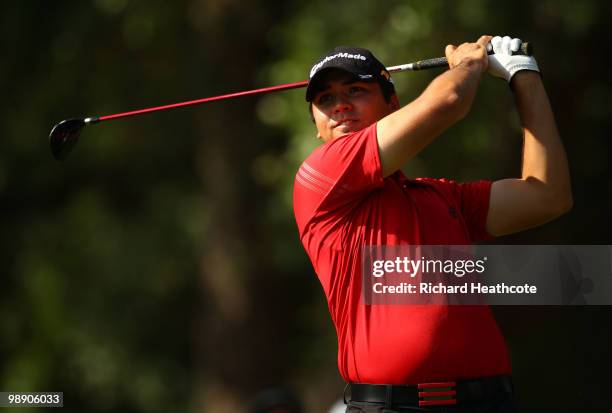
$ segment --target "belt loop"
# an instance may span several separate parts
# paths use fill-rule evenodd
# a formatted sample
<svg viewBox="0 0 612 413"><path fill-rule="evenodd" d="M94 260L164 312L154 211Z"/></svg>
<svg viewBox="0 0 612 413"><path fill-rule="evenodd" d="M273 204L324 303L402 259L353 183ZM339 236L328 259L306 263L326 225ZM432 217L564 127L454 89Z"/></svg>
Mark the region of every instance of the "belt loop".
<svg viewBox="0 0 612 413"><path fill-rule="evenodd" d="M348 387L349 389L350 383L347 382L344 389L343 394L343 401L346 406L348 403L346 398L346 394Z"/></svg>
<svg viewBox="0 0 612 413"><path fill-rule="evenodd" d="M386 391L385 408L387 409L391 409L393 404L393 385L386 385Z"/></svg>

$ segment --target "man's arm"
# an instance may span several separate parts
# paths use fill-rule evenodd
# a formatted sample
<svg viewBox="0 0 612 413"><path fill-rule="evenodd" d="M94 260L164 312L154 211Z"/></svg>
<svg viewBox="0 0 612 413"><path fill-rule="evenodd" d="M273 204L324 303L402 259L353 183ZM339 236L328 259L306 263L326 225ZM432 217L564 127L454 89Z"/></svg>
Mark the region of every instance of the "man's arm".
<svg viewBox="0 0 612 413"><path fill-rule="evenodd" d="M554 219L571 209L573 203L568 165L565 151L558 133L552 109L539 74L531 71L522 71L513 76L511 82L515 95L516 106L521 120L524 136L522 175L520 179L505 179L494 182L491 189L490 203L487 221L487 231L492 235L499 236L517 232L540 225Z"/></svg>
<svg viewBox="0 0 612 413"><path fill-rule="evenodd" d="M377 124L378 143L383 176L389 176L401 168L404 164L449 127L461 119L468 113L473 101L483 72L487 70L488 62L486 45L490 40L491 36L483 36L475 43L465 43L457 47L450 45L445 50L450 69L436 78L416 100L380 120Z"/></svg>

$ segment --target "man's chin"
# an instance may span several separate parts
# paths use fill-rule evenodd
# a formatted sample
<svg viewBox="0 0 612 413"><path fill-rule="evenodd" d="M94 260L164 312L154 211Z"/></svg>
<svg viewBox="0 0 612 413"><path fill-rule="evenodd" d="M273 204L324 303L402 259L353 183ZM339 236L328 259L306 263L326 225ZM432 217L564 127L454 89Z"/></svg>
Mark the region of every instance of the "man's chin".
<svg viewBox="0 0 612 413"><path fill-rule="evenodd" d="M356 124L350 124L348 125L341 125L335 128L334 131L334 135L337 137L341 136L361 130L362 128L360 125Z"/></svg>

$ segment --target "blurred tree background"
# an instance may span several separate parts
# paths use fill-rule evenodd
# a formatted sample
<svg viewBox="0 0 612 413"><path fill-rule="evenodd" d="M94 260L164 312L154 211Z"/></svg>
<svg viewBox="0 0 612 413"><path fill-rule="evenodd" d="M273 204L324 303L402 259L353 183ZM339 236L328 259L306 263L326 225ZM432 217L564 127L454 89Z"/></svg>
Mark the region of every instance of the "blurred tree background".
<svg viewBox="0 0 612 413"><path fill-rule="evenodd" d="M443 55L445 44L475 40L481 34L510 34L532 41L570 158L575 200L574 210L557 222L499 241L506 244L610 244L612 183L609 163L612 89L607 64L612 39L607 28L612 11L609 1L515 1L507 4L489 0L443 1L341 1L137 0L33 1L0 3L0 82L3 98L0 115L4 130L0 147L0 391L64 391L66 411L111 412L242 412L257 393L272 386L290 386L302 397L307 412L323 412L340 397L344 385L337 372L335 335L322 291L298 239L291 206L292 182L300 162L318 144L301 89L110 122L86 128L75 151L63 164L52 160L46 138L53 124L65 118L99 115L305 79L314 60L337 43L369 47L388 66ZM494 311L510 344L520 402L523 406L576 408L582 411L610 406L611 307L495 307ZM520 174L521 135L511 93L504 82L486 76L471 113L406 166L407 174L464 180L501 178ZM395 74L400 101L409 103L439 71Z"/></svg>

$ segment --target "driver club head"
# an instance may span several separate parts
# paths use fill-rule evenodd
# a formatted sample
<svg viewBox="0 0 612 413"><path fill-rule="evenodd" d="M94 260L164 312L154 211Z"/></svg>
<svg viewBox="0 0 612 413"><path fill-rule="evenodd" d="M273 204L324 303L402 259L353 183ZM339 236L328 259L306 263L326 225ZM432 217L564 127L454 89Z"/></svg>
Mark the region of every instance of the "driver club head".
<svg viewBox="0 0 612 413"><path fill-rule="evenodd" d="M64 160L77 142L80 135L81 131L86 124L85 119L73 118L75 119L70 119L64 120L54 126L50 133L49 138L50 147L53 155L56 160Z"/></svg>

